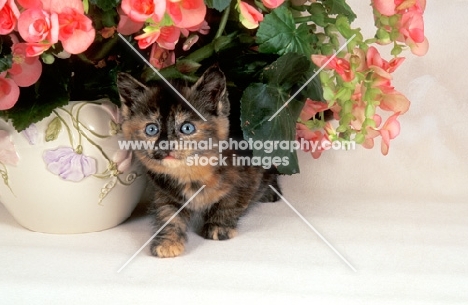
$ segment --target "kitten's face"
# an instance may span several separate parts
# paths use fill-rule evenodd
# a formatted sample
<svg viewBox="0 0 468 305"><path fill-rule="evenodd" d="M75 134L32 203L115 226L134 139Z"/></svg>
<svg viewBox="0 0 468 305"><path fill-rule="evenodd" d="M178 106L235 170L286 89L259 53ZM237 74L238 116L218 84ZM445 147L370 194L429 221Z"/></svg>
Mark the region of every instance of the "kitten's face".
<svg viewBox="0 0 468 305"><path fill-rule="evenodd" d="M122 127L126 140L149 143L153 146L136 150L135 153L146 166L155 170L161 167L170 168L187 166L187 158L196 156L218 156L217 146L207 150L199 144L210 141L214 143L227 139L229 130L228 121L229 105L226 94L224 74L216 68L210 68L193 87L175 87L185 98L206 120L205 122L194 110L165 84L154 87L147 87L137 81L127 74L119 74L118 85L122 100L122 108L124 120Z"/></svg>

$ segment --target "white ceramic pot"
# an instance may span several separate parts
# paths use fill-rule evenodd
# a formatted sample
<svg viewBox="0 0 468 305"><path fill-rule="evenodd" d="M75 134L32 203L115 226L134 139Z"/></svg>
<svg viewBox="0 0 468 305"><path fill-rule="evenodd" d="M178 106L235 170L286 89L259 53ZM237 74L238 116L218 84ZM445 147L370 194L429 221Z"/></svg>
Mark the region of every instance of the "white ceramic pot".
<svg viewBox="0 0 468 305"><path fill-rule="evenodd" d="M98 231L114 227L128 218L140 200L146 184L144 169L137 162L133 162L131 151L119 150L118 140L124 140L120 130L120 114L116 106L105 100L90 102L71 102L66 106L55 109L51 115L20 133L16 132L12 125L0 119L0 201L21 225L33 231L52 233L80 233Z"/></svg>

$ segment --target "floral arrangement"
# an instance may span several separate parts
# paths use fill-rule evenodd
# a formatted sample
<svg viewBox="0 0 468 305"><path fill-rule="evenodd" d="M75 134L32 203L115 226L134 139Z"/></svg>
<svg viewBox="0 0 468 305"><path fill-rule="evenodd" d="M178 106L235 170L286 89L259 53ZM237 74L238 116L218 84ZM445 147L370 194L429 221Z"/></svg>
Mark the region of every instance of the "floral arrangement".
<svg viewBox="0 0 468 305"><path fill-rule="evenodd" d="M0 0L0 117L11 120L17 130L21 131L50 114L54 109L74 100L94 99L106 97L119 106L116 76L119 71L129 72L148 83L159 80L155 67L164 78L176 78L191 82L195 81L205 68L217 62L226 75L232 107L240 116L243 136L255 140L302 140L313 142L353 141L371 149L376 138L381 137L381 150L384 155L388 153L390 141L400 132L398 117L408 110L411 102L392 86L392 74L403 62L402 52L409 49L414 55L424 55L428 48L423 19L426 0L371 0L376 32L374 37L364 38L360 30L352 27L352 23L357 17L345 0L82 0ZM289 174L299 172L295 151L277 150L268 154L260 149L253 154L262 157L267 155L288 156L290 161L287 166L278 166L279 172ZM126 44L123 39L135 46L153 67L148 67ZM318 158L325 149L309 149L314 158ZM389 50L389 60L379 53L379 49ZM334 123L325 119L327 113L333 113ZM391 45L383 49L379 45Z"/></svg>

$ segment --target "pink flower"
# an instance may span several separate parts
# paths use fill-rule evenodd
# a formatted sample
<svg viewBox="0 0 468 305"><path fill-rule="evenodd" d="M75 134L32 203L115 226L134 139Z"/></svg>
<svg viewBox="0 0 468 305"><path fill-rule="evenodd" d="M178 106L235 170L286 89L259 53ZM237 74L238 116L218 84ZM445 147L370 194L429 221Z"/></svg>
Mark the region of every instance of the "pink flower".
<svg viewBox="0 0 468 305"><path fill-rule="evenodd" d="M150 55L149 61L152 65L158 69L162 69L168 66L175 64L175 53L172 51L162 48L157 44L153 44L152 47Z"/></svg>
<svg viewBox="0 0 468 305"><path fill-rule="evenodd" d="M351 66L348 60L342 58L338 58L334 55L333 59L331 54L330 56L319 55L313 55L311 56L313 63L319 67L323 67L330 58L332 58L331 61L326 65L325 69L332 69L336 71L341 77L343 81L348 82L354 79L355 75L351 68Z"/></svg>
<svg viewBox="0 0 468 305"><path fill-rule="evenodd" d="M263 5L268 8L272 9L276 8L282 4L283 4L284 0L262 0Z"/></svg>
<svg viewBox="0 0 468 305"><path fill-rule="evenodd" d="M155 22L159 22L163 17L166 10L166 0L122 0L121 6L122 10L132 21L141 23L145 22L148 18L153 18Z"/></svg>
<svg viewBox="0 0 468 305"><path fill-rule="evenodd" d="M188 28L200 25L204 20L206 13L206 6L203 0L166 0L166 13L170 16L174 23L174 25L180 28Z"/></svg>
<svg viewBox="0 0 468 305"><path fill-rule="evenodd" d="M390 140L395 138L395 137L399 135L400 131L400 124L397 120L397 117L401 114L399 113L395 113L394 115L390 116L379 131L382 138L381 145L381 151L383 155L387 155L389 150Z"/></svg>
<svg viewBox="0 0 468 305"><path fill-rule="evenodd" d="M177 43L180 36L180 29L176 27L172 26L164 27L159 29L157 28L152 31L150 26L147 31L143 34L136 36L135 39L138 40L138 45L140 49L144 49L156 42L163 48L170 50L174 49Z"/></svg>
<svg viewBox="0 0 468 305"><path fill-rule="evenodd" d="M414 10L412 11L407 11L403 13L400 21L398 27L400 33L402 37L398 39L398 40L403 42L410 47L412 52L416 55L421 56L426 54L428 49L428 42L424 34L424 27L423 14L421 10Z"/></svg>
<svg viewBox="0 0 468 305"><path fill-rule="evenodd" d="M379 51L375 47L371 46L368 50L366 56L366 61L368 67L373 69L378 74L383 77L391 79L390 73L393 73L403 62L406 58L398 57L394 58L389 62L383 59L380 55Z"/></svg>
<svg viewBox="0 0 468 305"><path fill-rule="evenodd" d="M15 0L0 0L0 21L1 19L0 28L0 35L5 35L11 33L14 29L17 23L20 13L14 1Z"/></svg>
<svg viewBox="0 0 468 305"><path fill-rule="evenodd" d="M239 0L237 4L238 9L240 14L239 17L240 22L247 28L250 29L254 29L258 27L259 26L259 22L263 21L263 15L254 7L244 2Z"/></svg>
<svg viewBox="0 0 468 305"><path fill-rule="evenodd" d="M82 1L78 0L43 0L42 2L44 10L49 12L57 17L58 30L57 37L62 43L64 50L71 54L78 54L84 52L91 44L94 40L95 36L95 31L92 26L92 22L84 13L84 9ZM37 39L32 41L24 39L28 42L41 42L45 39ZM49 43L55 43L57 40L48 40Z"/></svg>
<svg viewBox="0 0 468 305"><path fill-rule="evenodd" d="M363 147L368 148L368 149L373 148L374 144L374 138L380 135L382 139L381 142L381 151L383 155L387 155L389 150L390 141L398 136L400 132L400 123L396 120L400 113L396 113L389 117L382 127L378 128L372 128L368 127L367 132L366 139L364 143L363 142ZM381 123L381 118L379 115L375 115L374 120L378 127Z"/></svg>
<svg viewBox="0 0 468 305"><path fill-rule="evenodd" d="M400 35L396 40L403 42L410 47L412 52L416 55L421 56L427 53L428 47L428 42L424 35L424 26L423 15L426 4L426 0L395 0L391 1L385 0L373 0L373 6L379 13L385 16L399 15L400 19L398 23L395 27L399 31Z"/></svg>
<svg viewBox="0 0 468 305"><path fill-rule="evenodd" d="M27 50L28 46L24 43L14 43L12 49L13 57L13 61L12 68L8 70L8 72L17 85L21 87L27 87L32 85L38 81L42 72L42 65L40 61L38 56L32 57L28 57Z"/></svg>
<svg viewBox="0 0 468 305"><path fill-rule="evenodd" d="M326 110L329 109L328 104L320 101L314 101L308 98L307 99L301 112L300 117L301 121L305 122L313 117L318 113Z"/></svg>
<svg viewBox="0 0 468 305"><path fill-rule="evenodd" d="M301 141L308 141L310 145L309 145L308 149L305 145L301 148L306 152L310 152L314 159L318 159L321 155L323 151L321 144L324 141L328 141L327 137L321 132L323 131L317 130L313 131L309 129L305 125L300 123L296 123L296 140Z"/></svg>
<svg viewBox="0 0 468 305"><path fill-rule="evenodd" d="M28 9L21 14L18 20L18 30L21 36L26 42L35 43L46 41L51 44L55 44L58 40L59 28L58 18L57 14L48 12L38 7Z"/></svg>
<svg viewBox="0 0 468 305"><path fill-rule="evenodd" d="M3 130L0 130L0 163L13 165L17 165L19 161L19 157L13 144L10 139L10 136L8 132ZM1 83L1 79L0 77L0 81Z"/></svg>
<svg viewBox="0 0 468 305"><path fill-rule="evenodd" d="M16 103L19 97L20 92L18 86L13 80L9 78L5 78L6 74L6 72L2 72L4 73L0 73L0 110L4 110L11 109Z"/></svg>

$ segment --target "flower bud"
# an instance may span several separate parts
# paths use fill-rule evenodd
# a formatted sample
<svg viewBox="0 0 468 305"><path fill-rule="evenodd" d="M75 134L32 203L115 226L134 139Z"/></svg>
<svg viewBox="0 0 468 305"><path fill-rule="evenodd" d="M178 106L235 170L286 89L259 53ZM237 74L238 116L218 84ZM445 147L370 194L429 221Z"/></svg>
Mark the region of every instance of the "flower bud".
<svg viewBox="0 0 468 305"><path fill-rule="evenodd" d="M55 60L55 57L51 54L47 53L43 53L40 55L42 60L45 64L53 64Z"/></svg>

